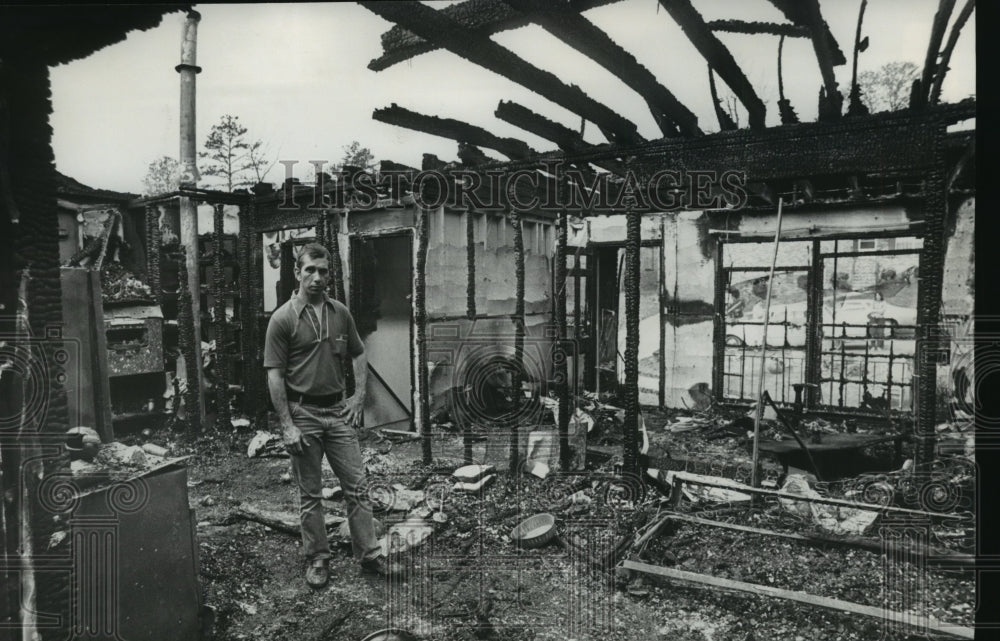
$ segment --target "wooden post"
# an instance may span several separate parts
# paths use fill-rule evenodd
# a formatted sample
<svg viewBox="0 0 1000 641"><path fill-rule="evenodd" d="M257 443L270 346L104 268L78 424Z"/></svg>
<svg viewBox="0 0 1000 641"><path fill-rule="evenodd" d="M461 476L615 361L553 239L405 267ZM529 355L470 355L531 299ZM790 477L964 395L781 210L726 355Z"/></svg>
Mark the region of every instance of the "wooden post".
<svg viewBox="0 0 1000 641"><path fill-rule="evenodd" d="M228 322L226 318L226 299L227 291L223 258L224 204L214 204L213 267L214 324L216 348L215 377L216 411L216 429L230 428L231 424L229 393L229 343Z"/></svg>
<svg viewBox="0 0 1000 641"><path fill-rule="evenodd" d="M640 274L641 214L635 210L633 201L630 197L626 211L625 284L625 307L626 329L624 402L625 407L623 469L624 474L639 474L639 416L638 383L639 321L639 282Z"/></svg>
<svg viewBox="0 0 1000 641"><path fill-rule="evenodd" d="M516 283L514 320L515 324L515 375L512 383L514 392L517 396L519 402L523 402L523 397L521 389L524 355L525 323L525 277L523 231L522 222L518 211L512 208L509 214L509 219L513 229L513 235L515 255L515 269ZM519 436L517 423L510 422L510 468L511 475L517 473L520 463L519 458Z"/></svg>
<svg viewBox="0 0 1000 641"><path fill-rule="evenodd" d="M568 377L566 342L567 343L566 288L567 272L566 262L567 256L568 213L564 208L559 214L556 253L555 288L556 322L556 345L553 351L553 365L556 369L555 376L559 405L559 420L558 429L560 445L560 466L564 471L569 469L573 458L569 442L569 425L571 409L570 388Z"/></svg>
<svg viewBox="0 0 1000 641"><path fill-rule="evenodd" d="M429 214L423 207L418 207L416 264L414 288L414 316L417 370L417 405L414 409L418 417L419 431L422 437L422 456L424 465L430 465L433 457L431 444L429 408L429 387L427 363L426 327L427 323L426 300L426 269L429 228Z"/></svg>

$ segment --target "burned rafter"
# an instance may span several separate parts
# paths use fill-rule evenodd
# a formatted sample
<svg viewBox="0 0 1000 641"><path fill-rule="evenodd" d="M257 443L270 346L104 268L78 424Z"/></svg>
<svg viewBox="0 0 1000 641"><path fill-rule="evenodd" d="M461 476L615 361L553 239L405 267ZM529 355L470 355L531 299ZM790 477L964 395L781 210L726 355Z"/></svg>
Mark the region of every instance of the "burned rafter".
<svg viewBox="0 0 1000 641"><path fill-rule="evenodd" d="M858 60L861 52L867 49L868 45L868 38L861 38L864 13L867 5L867 0L862 0L860 4L859 9L853 53L851 84L849 96L848 115L852 116L861 115L868 115L870 111L860 98L862 93L857 78Z"/></svg>
<svg viewBox="0 0 1000 641"><path fill-rule="evenodd" d="M701 134L697 121L697 116L684 105L644 66L637 61L635 57L612 40L608 34L568 5L547 0L504 0L508 5L531 17L534 22L559 39L590 58L615 75L644 99L662 133L666 136L675 136L679 133L688 137Z"/></svg>
<svg viewBox="0 0 1000 641"><path fill-rule="evenodd" d="M973 12L975 5L974 0L967 0L955 21L953 25L946 44L940 55L930 92L929 102L933 104L939 101L943 80L949 70L948 66L959 36L963 28Z"/></svg>
<svg viewBox="0 0 1000 641"><path fill-rule="evenodd" d="M765 105L755 91L744 73L728 49L715 35L689 0L659 0L661 4L681 28L698 51L725 82L747 109L750 127L754 129L764 129Z"/></svg>
<svg viewBox="0 0 1000 641"><path fill-rule="evenodd" d="M770 2L784 14L786 18L794 24L809 30L810 35L815 34L814 25L810 22L808 10L800 0L770 0ZM833 66L845 65L847 61L845 56L825 21L821 21L821 28L829 49L830 59Z"/></svg>
<svg viewBox="0 0 1000 641"><path fill-rule="evenodd" d="M754 22L727 19L707 22L708 27L714 31L748 34L766 34L790 37L811 37L809 29L800 25L785 23Z"/></svg>
<svg viewBox="0 0 1000 641"><path fill-rule="evenodd" d="M931 82L935 75L940 47L956 0L939 0L939 4L933 20L923 69L919 84L915 84L914 91L911 97L911 107L922 108L927 104Z"/></svg>
<svg viewBox="0 0 1000 641"><path fill-rule="evenodd" d="M810 31L814 50L823 81L819 113L819 120L840 116L843 98L838 88L833 68L835 66L846 64L846 59L833 37L827 24L822 17L818 0L770 0L772 4L782 11L789 20L798 25L807 27Z"/></svg>
<svg viewBox="0 0 1000 641"><path fill-rule="evenodd" d="M633 144L644 141L638 132L636 125L605 105L597 102L575 85L567 85L553 74L538 68L488 38L472 34L459 23L440 12L420 3L404 2L375 2L368 0L360 3L377 15L394 22L420 36L474 63L522 85L547 99L596 124L610 141L620 144Z"/></svg>
<svg viewBox="0 0 1000 641"><path fill-rule="evenodd" d="M494 115L498 118L554 143L562 150L571 153L595 149L598 148L586 142L579 133L532 111L521 105L511 101L501 101ZM625 168L615 160L596 160L594 164L610 172L620 176L625 174Z"/></svg>
<svg viewBox="0 0 1000 641"><path fill-rule="evenodd" d="M464 142L459 142L457 155L461 163L467 167L476 167L482 165L498 164L500 161L487 155L478 147L472 144Z"/></svg>
<svg viewBox="0 0 1000 641"><path fill-rule="evenodd" d="M723 107L717 91L713 70L709 64L708 72L710 92L715 112L720 126L720 130L725 131L734 130L738 128L737 124L731 116Z"/></svg>
<svg viewBox="0 0 1000 641"><path fill-rule="evenodd" d="M389 108L375 109L372 116L375 120L454 140L458 142L493 149L512 159L523 159L536 155L538 153L524 142L516 139L499 137L484 129L458 120L425 115L400 107L394 103Z"/></svg>
<svg viewBox="0 0 1000 641"><path fill-rule="evenodd" d="M778 107L782 124L792 124L800 122L798 117L790 102L786 97L784 93L783 76L783 53L784 35L779 40L777 58L777 74L779 94Z"/></svg>
<svg viewBox="0 0 1000 641"><path fill-rule="evenodd" d="M500 0L468 0L441 9L441 13L461 24L471 33L481 37L488 37L499 32L522 27L531 23L531 18L516 11ZM381 35L381 40L384 54L380 57L371 61L368 66L372 71L381 71L393 65L439 48L436 44L432 43L400 26L396 25ZM620 0L570 0L569 5L574 11L579 12L619 1Z"/></svg>

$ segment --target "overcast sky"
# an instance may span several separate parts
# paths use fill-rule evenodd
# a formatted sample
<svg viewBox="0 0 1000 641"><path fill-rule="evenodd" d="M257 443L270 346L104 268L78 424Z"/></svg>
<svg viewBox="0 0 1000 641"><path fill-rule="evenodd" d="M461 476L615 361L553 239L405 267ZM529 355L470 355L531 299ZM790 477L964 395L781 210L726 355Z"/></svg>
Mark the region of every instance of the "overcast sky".
<svg viewBox="0 0 1000 641"><path fill-rule="evenodd" d="M295 175L306 181L311 175L309 160L338 161L344 146L357 139L377 157L419 167L423 153L433 153L445 160L456 159L456 142L374 121L371 111L394 103L418 112L463 120L486 128L498 135L520 138L541 152L555 146L492 116L499 100L513 100L573 129L580 129L580 117L512 82L445 51L431 52L378 73L367 69L368 62L381 54L380 36L391 24L354 3L306 4L196 5L202 16L198 34L197 131L199 145L222 114L234 114L282 160L300 160ZM162 155L178 156L179 62L183 14L168 14L157 29L129 34L127 40L52 71L54 148L58 170L92 187L139 192L149 162ZM705 62L656 0L625 0L584 13L654 73L662 83L697 114L703 131L718 130L710 98ZM496 34L494 40L534 64L553 73L634 121L647 139L661 136L643 100L614 76L535 25ZM863 31L872 44L860 57L859 70L875 69L889 61L910 61L922 67L937 0L869 0ZM767 106L767 126L777 125L776 36L719 33ZM808 39L786 39L784 50L784 90L802 120L814 120L821 77ZM943 88L942 101L956 101L975 93L975 12L962 34ZM849 64L835 68L839 85L850 85L850 60L860 0L821 0L823 13ZM706 20L726 18L786 22L768 0L693 0ZM584 136L592 143L606 142L592 124ZM284 178L280 164L268 177L276 183ZM427 3L439 8L449 3Z"/></svg>

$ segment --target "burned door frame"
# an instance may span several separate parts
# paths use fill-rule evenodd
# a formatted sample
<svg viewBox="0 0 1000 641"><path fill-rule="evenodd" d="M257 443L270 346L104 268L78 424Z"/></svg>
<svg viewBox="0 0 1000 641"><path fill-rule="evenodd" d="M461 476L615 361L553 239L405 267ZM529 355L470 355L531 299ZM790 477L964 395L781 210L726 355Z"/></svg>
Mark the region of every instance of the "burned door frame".
<svg viewBox="0 0 1000 641"><path fill-rule="evenodd" d="M614 283L614 307L617 318L618 305L620 298L619 284L624 276L624 257L618 257L617 252L627 247L627 241L611 240L613 241L589 241L586 246L586 263L585 274L587 278L586 306L590 331L585 341L584 376L584 385L585 389L599 393L602 388L600 384L600 361L598 351L600 343L601 325L599 304L601 300L600 281L602 280L599 275L600 263L598 256L602 251L615 250L616 264ZM640 247L654 247L659 249L661 259L663 251L663 238L653 238L640 240ZM616 349L613 390L617 393L621 385L618 381L617 330L615 336ZM661 291L663 286L663 272L660 268L658 287ZM661 317L663 313L662 307L660 311ZM661 377L660 388L663 383Z"/></svg>
<svg viewBox="0 0 1000 641"><path fill-rule="evenodd" d="M864 256L916 255L919 271L923 256L923 249L897 249L862 251L823 251L822 243L826 241L851 241L899 238L925 238L917 228L896 231L826 234L821 237L787 239L791 242L811 241L809 265L782 267L779 271L805 271L808 276L806 288L806 318L804 356L804 382L822 385L831 381L821 375L822 356L827 353L823 347L823 298L824 260L835 254L839 257ZM718 403L726 405L743 405L754 402L745 398L735 399L725 396L725 357L726 343L725 292L729 282L726 275L735 270L724 265L724 245L774 242L762 237L735 237L727 239L718 238L715 256L715 300L713 355L713 395ZM806 408L833 414L874 416L880 414L860 407L856 408L830 402L819 403L819 394L807 387L804 402ZM916 380L901 386L910 388L916 394ZM915 329L917 337L922 335L919 315ZM901 385L893 382L890 371L889 382L891 399L891 387ZM889 412L895 414L908 411L896 409ZM915 361L912 375L917 375Z"/></svg>
<svg viewBox="0 0 1000 641"><path fill-rule="evenodd" d="M414 228L398 228L386 230L374 230L352 233L347 235L349 275L349 299L351 303L351 310L355 309L355 301L360 292L355 282L355 243L361 241L369 241L388 238L399 237L405 238L409 242L408 281L410 285L411 302L415 293L414 276L415 269L414 262L416 240ZM409 368L410 396L410 409L405 405L388 384L373 367L369 366L369 372L374 375L402 409L409 415L409 431L416 432L415 409L417 405L416 390L416 370L415 366L416 356L413 349L415 342L415 324L412 312L408 317L409 350L411 355L408 360Z"/></svg>

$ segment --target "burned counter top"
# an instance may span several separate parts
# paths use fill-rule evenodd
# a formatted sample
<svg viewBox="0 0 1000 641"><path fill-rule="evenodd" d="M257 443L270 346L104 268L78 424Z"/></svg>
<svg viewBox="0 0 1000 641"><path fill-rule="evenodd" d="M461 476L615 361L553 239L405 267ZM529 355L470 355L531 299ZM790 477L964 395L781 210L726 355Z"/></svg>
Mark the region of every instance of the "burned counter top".
<svg viewBox="0 0 1000 641"><path fill-rule="evenodd" d="M108 365L112 376L119 376L157 372L164 369L163 342L163 313L158 305L131 305L126 307L111 307L104 310L105 329L107 345Z"/></svg>

